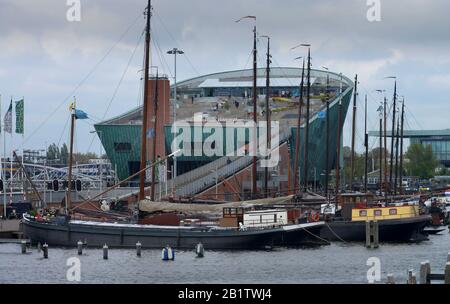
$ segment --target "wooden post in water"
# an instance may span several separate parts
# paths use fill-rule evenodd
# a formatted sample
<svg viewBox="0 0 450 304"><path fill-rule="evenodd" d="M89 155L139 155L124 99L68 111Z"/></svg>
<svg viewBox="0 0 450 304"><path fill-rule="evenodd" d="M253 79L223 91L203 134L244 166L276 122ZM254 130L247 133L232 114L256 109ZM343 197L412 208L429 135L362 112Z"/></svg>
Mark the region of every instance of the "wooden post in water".
<svg viewBox="0 0 450 304"><path fill-rule="evenodd" d="M450 284L450 262L447 262L445 267L445 271L444 275L445 279L445 284Z"/></svg>
<svg viewBox="0 0 450 304"><path fill-rule="evenodd" d="M379 222L370 220L371 221L366 221L366 247L369 248L378 248L379 244L379 234L378 223Z"/></svg>
<svg viewBox="0 0 450 304"><path fill-rule="evenodd" d="M44 244L42 250L43 248L43 255L44 259L48 259L48 246L46 243Z"/></svg>
<svg viewBox="0 0 450 304"><path fill-rule="evenodd" d="M83 244L80 239L77 243L77 251L78 255L82 255L83 248Z"/></svg>
<svg viewBox="0 0 450 304"><path fill-rule="evenodd" d="M136 245L136 253L138 257L141 257L141 251L142 245L139 241Z"/></svg>
<svg viewBox="0 0 450 304"><path fill-rule="evenodd" d="M108 259L108 246L105 244L103 247L103 259L106 260Z"/></svg>
<svg viewBox="0 0 450 304"><path fill-rule="evenodd" d="M422 284L430 284L429 275L431 272L430 262L428 260L423 262L422 261L420 268L420 274L419 283Z"/></svg>
<svg viewBox="0 0 450 304"><path fill-rule="evenodd" d="M388 274L387 277L387 284L395 284L395 282L393 274Z"/></svg>
<svg viewBox="0 0 450 304"><path fill-rule="evenodd" d="M26 254L26 241L22 240L24 241L21 241L21 252L22 254Z"/></svg>

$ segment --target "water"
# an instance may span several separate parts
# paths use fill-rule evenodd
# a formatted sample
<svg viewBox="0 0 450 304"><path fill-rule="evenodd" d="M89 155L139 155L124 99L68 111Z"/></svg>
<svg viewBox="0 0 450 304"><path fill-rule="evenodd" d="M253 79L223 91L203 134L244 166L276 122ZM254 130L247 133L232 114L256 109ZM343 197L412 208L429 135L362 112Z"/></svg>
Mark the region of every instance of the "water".
<svg viewBox="0 0 450 304"><path fill-rule="evenodd" d="M367 283L366 274L369 268L366 264L368 257L379 257L383 283L388 273L393 273L397 283L405 283L407 275L407 270L412 268L419 275L420 262L429 259L433 273L443 273L450 246L450 234L445 230L439 235L431 235L430 240L417 244L383 244L377 249L366 249L361 242L349 244L333 243L332 245L305 249L291 249L281 248L271 251L251 251L225 252L205 250L205 258L196 258L194 251L176 251L176 259L172 262L161 261L161 250L142 250L142 257L137 257L135 250L109 249L109 260L102 260L102 249L85 249L82 256L77 256L77 249L49 248L49 259L43 259L42 250L39 254L36 248L27 249L31 252L25 255L20 254L20 244L0 244L0 283L69 283L66 278L66 273L69 268L66 264L68 257L79 257L81 262L81 283L203 283L328 283Z"/></svg>

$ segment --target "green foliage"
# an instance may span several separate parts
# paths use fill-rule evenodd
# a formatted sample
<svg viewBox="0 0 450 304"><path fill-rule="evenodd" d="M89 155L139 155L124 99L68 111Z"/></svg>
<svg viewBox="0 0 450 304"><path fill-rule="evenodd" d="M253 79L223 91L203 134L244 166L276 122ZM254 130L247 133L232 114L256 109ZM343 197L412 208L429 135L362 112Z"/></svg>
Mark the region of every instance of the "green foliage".
<svg viewBox="0 0 450 304"><path fill-rule="evenodd" d="M61 161L63 164L67 164L68 163L69 153L67 145L64 143L60 150L60 155Z"/></svg>
<svg viewBox="0 0 450 304"><path fill-rule="evenodd" d="M50 145L47 150L47 159L52 161L59 160L61 156L59 147L54 143Z"/></svg>
<svg viewBox="0 0 450 304"><path fill-rule="evenodd" d="M64 165L68 165L69 156L68 146L64 143L60 148L54 143L47 148L47 159L56 163ZM98 159L98 154L89 152L87 153L74 153L73 156L74 165L77 161L79 164L86 163L91 159ZM102 158L107 159L106 155L103 155Z"/></svg>
<svg viewBox="0 0 450 304"><path fill-rule="evenodd" d="M420 144L411 144L406 153L408 160L406 167L408 175L415 176L422 178L430 178L434 176L434 171L439 163L433 154L431 146L429 145L424 146Z"/></svg>

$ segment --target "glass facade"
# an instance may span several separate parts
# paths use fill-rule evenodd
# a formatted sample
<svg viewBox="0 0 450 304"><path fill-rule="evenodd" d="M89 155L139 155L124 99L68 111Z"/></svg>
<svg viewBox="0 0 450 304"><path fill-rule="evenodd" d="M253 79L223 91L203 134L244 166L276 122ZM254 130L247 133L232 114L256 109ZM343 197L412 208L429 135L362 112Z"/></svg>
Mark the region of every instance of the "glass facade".
<svg viewBox="0 0 450 304"><path fill-rule="evenodd" d="M433 153L439 161L443 162L450 161L450 138L448 139L436 139L428 138L426 139L421 141L422 145L430 145L433 151Z"/></svg>

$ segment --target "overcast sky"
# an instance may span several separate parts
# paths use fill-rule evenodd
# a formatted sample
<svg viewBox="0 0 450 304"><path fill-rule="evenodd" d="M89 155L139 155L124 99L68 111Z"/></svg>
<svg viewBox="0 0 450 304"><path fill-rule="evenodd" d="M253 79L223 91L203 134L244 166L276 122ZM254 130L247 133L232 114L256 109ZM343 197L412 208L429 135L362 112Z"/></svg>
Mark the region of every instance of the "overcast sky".
<svg viewBox="0 0 450 304"><path fill-rule="evenodd" d="M291 52L291 47L299 43L312 43L313 68L325 66L352 79L358 73L360 80L359 106L363 105L364 93L369 95L370 129L378 128L376 109L381 98L375 89L386 89L387 96L392 99L393 81L382 78L393 75L398 77L398 92L407 102L407 129L444 129L450 127L448 122L450 85L450 2L446 0L381 0L381 22L369 22L366 16L369 8L365 0L221 0L153 0L152 35L152 64L159 66L160 71L170 76L173 72L173 58L164 53L169 49L176 46L186 52L178 61L178 80L226 70L250 68L249 56L252 46L252 22L248 20L238 23L233 22L244 15L257 15L258 34L272 36L273 66L295 66L293 58L303 55L301 48ZM143 41L139 41L145 26L143 13L147 0L81 0L81 22L69 22L66 17L68 7L65 0L0 0L0 93L2 97L2 121L12 95L14 101L25 96L25 137L14 136L13 147L42 149L52 142L61 143L68 141L69 97L76 95L79 107L89 114L93 120L79 121L75 150L99 152L100 146L97 138L90 146L94 122L117 115L141 103L140 73L143 56ZM260 41L259 65L264 65L264 41ZM350 142L350 124L346 124L345 143ZM362 145L363 131L358 131L358 138ZM7 146L11 143L8 135Z"/></svg>

